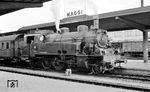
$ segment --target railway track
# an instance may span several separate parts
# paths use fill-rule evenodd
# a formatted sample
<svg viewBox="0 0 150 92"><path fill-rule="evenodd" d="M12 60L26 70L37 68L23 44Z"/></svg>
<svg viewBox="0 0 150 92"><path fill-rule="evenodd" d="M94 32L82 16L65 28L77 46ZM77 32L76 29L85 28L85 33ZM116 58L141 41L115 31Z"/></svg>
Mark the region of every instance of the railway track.
<svg viewBox="0 0 150 92"><path fill-rule="evenodd" d="M48 71L37 69L35 69L33 70L29 68L22 68L18 67L14 68L12 67L0 66L0 70L3 71L16 73L29 75L43 77L48 78L52 78L57 79L70 81L84 83L98 85L114 87L126 89L132 90L145 91L150 91L150 86L148 86L148 82L150 85L150 78L146 77L148 78L141 77L122 75L114 75L106 74L92 75L88 75L84 73L78 73L76 72L73 76L67 77L69 76L64 76L64 73L62 71L56 72L58 71L53 71L51 72L47 70ZM139 82L136 84L135 80L136 81L142 81L144 83L146 82L146 84L144 84L139 85ZM129 83L129 79L130 81L132 80L135 82L133 83ZM122 78L124 80L128 80L127 82L123 81L122 82ZM112 81L115 79L117 81ZM74 76L78 76L79 77L74 77ZM110 81L107 80L109 79ZM116 82L119 81L121 82Z"/></svg>
<svg viewBox="0 0 150 92"><path fill-rule="evenodd" d="M137 76L133 75L135 76L130 75L126 75L116 74L113 75L107 74L103 75L99 75L97 76L107 77L114 78L125 79L126 81L126 79L130 80L139 81L146 82L150 82L150 78L149 77Z"/></svg>
<svg viewBox="0 0 150 92"><path fill-rule="evenodd" d="M89 75L88 73L84 72L82 72L74 71L75 74L77 74L89 76L105 77L114 78L126 79L138 81L150 82L150 76L138 75L134 74L130 75L132 74L121 74L111 73L101 74ZM30 69L32 68L30 67L26 67L18 66L14 66L17 68ZM38 68L34 68L34 70L39 70L46 71L50 71L48 70L46 70ZM61 73L65 71L58 71L50 70L51 71ZM7 67L11 67L13 66L9 66ZM150 72L149 70L148 72Z"/></svg>

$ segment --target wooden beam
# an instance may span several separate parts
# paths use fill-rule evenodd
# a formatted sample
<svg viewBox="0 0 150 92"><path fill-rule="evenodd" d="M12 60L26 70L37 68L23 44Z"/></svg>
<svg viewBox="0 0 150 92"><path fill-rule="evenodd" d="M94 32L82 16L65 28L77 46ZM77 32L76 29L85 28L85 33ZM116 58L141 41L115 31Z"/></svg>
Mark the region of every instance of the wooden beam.
<svg viewBox="0 0 150 92"><path fill-rule="evenodd" d="M14 2L27 3L42 3L47 1L51 1L49 0L0 0L2 2L12 2L16 3Z"/></svg>
<svg viewBox="0 0 150 92"><path fill-rule="evenodd" d="M0 0L0 10L13 9L17 9L21 8L19 9L24 8L29 8L38 7L42 7L43 5L43 3L27 3L13 2L1 2Z"/></svg>
<svg viewBox="0 0 150 92"><path fill-rule="evenodd" d="M1 10L0 8L0 16L5 14L19 10L20 10L20 8L18 9L11 9Z"/></svg>

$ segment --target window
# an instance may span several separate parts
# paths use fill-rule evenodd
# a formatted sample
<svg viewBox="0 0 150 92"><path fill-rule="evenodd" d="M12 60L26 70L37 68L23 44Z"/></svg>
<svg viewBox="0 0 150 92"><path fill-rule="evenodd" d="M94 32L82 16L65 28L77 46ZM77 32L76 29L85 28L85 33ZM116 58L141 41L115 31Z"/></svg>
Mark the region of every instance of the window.
<svg viewBox="0 0 150 92"><path fill-rule="evenodd" d="M2 50L4 47L4 43L2 43Z"/></svg>
<svg viewBox="0 0 150 92"><path fill-rule="evenodd" d="M9 43L7 41L6 45L6 49L9 49Z"/></svg>
<svg viewBox="0 0 150 92"><path fill-rule="evenodd" d="M142 32L138 30L137 29L135 35L138 36L142 36Z"/></svg>
<svg viewBox="0 0 150 92"><path fill-rule="evenodd" d="M31 44L34 40L34 36L28 36L27 39L27 44Z"/></svg>
<svg viewBox="0 0 150 92"><path fill-rule="evenodd" d="M131 37L132 35L132 31L131 30L127 30L126 32L125 30L125 37Z"/></svg>

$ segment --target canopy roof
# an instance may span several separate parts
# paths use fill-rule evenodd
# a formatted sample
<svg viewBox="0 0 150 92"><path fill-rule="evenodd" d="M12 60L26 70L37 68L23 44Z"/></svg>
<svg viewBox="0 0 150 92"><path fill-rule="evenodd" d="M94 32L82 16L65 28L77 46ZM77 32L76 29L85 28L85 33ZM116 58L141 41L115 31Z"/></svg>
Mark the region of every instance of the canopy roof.
<svg viewBox="0 0 150 92"><path fill-rule="evenodd" d="M103 29L105 29L111 31L123 30L132 29L138 29L142 30L146 29L150 29L150 6L146 6L148 7L137 8L125 10L113 12L100 14L96 15L98 17L99 21L99 27ZM83 24L93 22L90 20L94 20L95 18L95 16L87 16L83 15L85 16L79 16L75 18L71 17L73 18L67 18L63 20L63 23L67 24L70 23L79 23L79 25L82 21Z"/></svg>
<svg viewBox="0 0 150 92"><path fill-rule="evenodd" d="M97 15L93 16L89 16L85 15L77 16L63 19L62 21L61 19L61 25L64 26L80 25L83 24L88 25L92 25L93 23L94 18L95 20L95 16L97 16L97 17L99 20L99 27L106 30L111 31L116 31L132 29L137 29L141 30L150 29L150 6L146 6L148 7L143 7L125 10L113 12L100 14ZM24 30L28 30L33 29L46 27L50 26L54 26L55 23L53 22L49 22L51 23L47 23L35 25L23 27L19 29L19 31Z"/></svg>
<svg viewBox="0 0 150 92"><path fill-rule="evenodd" d="M123 30L136 29L143 30L150 29L150 6L146 6L148 7L137 8L125 10L112 12L108 13L105 13L96 15L99 20L99 26L102 30L103 29L110 31L119 31ZM69 27L71 31L71 29L73 29L77 28L78 25L89 25L87 26L93 25L93 21L95 18L95 16L80 15L82 16L77 16L63 19L62 21L61 19L61 27ZM0 34L1 35L7 35L17 33L26 33L26 31L28 31L43 28L53 28L54 30L55 23L53 22L48 22L50 23L45 23L36 25L28 26L20 28L18 31L6 33Z"/></svg>
<svg viewBox="0 0 150 92"><path fill-rule="evenodd" d="M43 2L50 1L52 0L0 0L0 15L3 15L11 12L25 8L39 7L43 6Z"/></svg>

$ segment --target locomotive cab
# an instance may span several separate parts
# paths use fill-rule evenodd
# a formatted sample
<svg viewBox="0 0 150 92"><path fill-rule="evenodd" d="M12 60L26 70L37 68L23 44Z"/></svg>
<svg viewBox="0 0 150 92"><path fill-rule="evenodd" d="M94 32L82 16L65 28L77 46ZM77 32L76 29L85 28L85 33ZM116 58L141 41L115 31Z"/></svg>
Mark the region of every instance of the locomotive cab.
<svg viewBox="0 0 150 92"><path fill-rule="evenodd" d="M40 34L28 34L24 36L24 41L26 45L25 46L23 50L24 50L23 56L33 57L34 55L34 48L35 48L34 44L37 43L41 42L45 39L43 38L44 36Z"/></svg>

